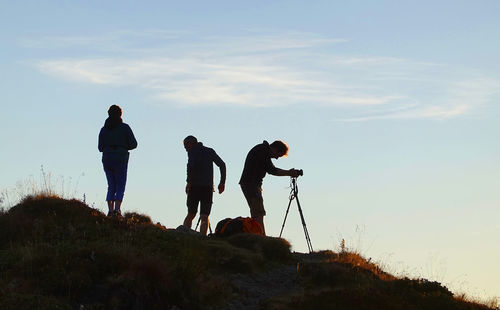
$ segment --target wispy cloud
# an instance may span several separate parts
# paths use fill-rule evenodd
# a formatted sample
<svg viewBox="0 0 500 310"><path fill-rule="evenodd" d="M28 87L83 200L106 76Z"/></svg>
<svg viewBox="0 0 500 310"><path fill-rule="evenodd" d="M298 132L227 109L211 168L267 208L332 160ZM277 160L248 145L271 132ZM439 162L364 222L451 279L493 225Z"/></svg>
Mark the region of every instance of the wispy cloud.
<svg viewBox="0 0 500 310"><path fill-rule="evenodd" d="M82 48L105 51L103 50L130 49L134 47L139 47L145 43L155 46L164 42L178 39L190 34L188 32L182 31L149 30L137 31L121 30L123 31L106 32L106 33L87 35L82 34L80 35L51 35L41 36L34 38L23 38L19 39L19 43L22 47L29 48L46 49L50 50L59 49Z"/></svg>
<svg viewBox="0 0 500 310"><path fill-rule="evenodd" d="M396 106L396 108L391 110L390 107L385 107L376 113L369 115L335 119L336 121L351 122L360 122L373 120L390 119L427 119L446 120L477 111L488 104L491 103L493 96L500 94L500 81L494 79L484 78L477 78L479 79L465 80L448 84L448 89L444 90L442 95L437 98L432 102Z"/></svg>
<svg viewBox="0 0 500 310"><path fill-rule="evenodd" d="M349 44L349 40L325 37L304 33L268 34L250 32L240 36L216 37L199 37L190 33L157 31L141 32L122 32L94 37L62 37L44 38L39 42L24 40L24 45L33 48L47 48L51 46L63 50L85 46L102 52L100 57L63 52L62 57L37 61L37 66L42 72L55 77L73 81L123 87L134 87L143 91L154 100L172 105L225 105L259 107L305 104L340 108L351 116L336 118L341 121L364 121L378 119L448 119L469 113L490 102L492 97L500 91L500 81L479 76L472 77L467 73L445 65L392 57L381 57L335 54L335 47L339 44ZM121 50L116 54L103 52Z"/></svg>

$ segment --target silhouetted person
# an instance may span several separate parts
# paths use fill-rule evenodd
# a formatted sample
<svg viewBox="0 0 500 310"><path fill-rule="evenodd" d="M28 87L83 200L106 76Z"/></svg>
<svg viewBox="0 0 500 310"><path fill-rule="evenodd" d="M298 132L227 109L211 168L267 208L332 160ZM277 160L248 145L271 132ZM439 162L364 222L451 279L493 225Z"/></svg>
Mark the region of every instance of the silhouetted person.
<svg viewBox="0 0 500 310"><path fill-rule="evenodd" d="M220 181L218 187L219 195L225 190L226 171L226 167L224 162L213 149L206 147L193 136L190 135L184 139L183 144L188 154L187 173L187 182L186 189L188 213L183 224L191 229L193 219L194 219L197 213L198 204L200 204L200 218L201 220L200 231L202 235L206 235L209 223L209 217L211 210L214 187L213 176L213 162L220 168Z"/></svg>
<svg viewBox="0 0 500 310"><path fill-rule="evenodd" d="M275 167L270 158L277 158L288 155L288 147L283 141L275 141L271 144L264 140L263 143L257 145L250 150L246 158L242 175L239 183L250 209L251 217L260 224L265 236L264 217L266 213L263 202L262 191L262 183L266 173L277 176L288 176L295 177L299 176L299 170L293 169L285 170Z"/></svg>
<svg viewBox="0 0 500 310"><path fill-rule="evenodd" d="M121 120L122 111L120 107L116 105L111 105L108 111L109 116L106 120L104 126L100 129L98 147L99 151L103 153L102 158L103 167L107 178L108 187L106 199L108 207L108 216L115 215L121 216L121 206L123 199L127 177L127 172L129 157L129 150L137 148L137 142L130 127Z"/></svg>

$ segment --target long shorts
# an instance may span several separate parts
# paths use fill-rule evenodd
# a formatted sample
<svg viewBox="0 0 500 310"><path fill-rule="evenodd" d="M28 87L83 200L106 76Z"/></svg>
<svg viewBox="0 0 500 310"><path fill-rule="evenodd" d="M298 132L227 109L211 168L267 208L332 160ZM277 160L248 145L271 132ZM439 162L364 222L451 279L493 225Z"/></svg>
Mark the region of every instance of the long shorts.
<svg viewBox="0 0 500 310"><path fill-rule="evenodd" d="M205 215L210 215L212 205L213 193L213 186L191 186L188 192L187 197L187 201L188 213L193 214L197 214L198 204L200 204L200 214Z"/></svg>
<svg viewBox="0 0 500 310"><path fill-rule="evenodd" d="M243 193L246 199L250 209L250 213L252 218L260 217L266 215L266 210L265 212L264 206L261 186L252 184L240 184Z"/></svg>

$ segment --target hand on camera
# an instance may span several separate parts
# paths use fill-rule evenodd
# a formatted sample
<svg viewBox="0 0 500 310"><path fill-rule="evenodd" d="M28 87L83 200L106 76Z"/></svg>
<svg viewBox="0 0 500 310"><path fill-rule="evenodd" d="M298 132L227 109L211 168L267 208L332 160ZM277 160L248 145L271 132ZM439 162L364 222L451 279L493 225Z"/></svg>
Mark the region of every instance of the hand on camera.
<svg viewBox="0 0 500 310"><path fill-rule="evenodd" d="M292 169L294 168L290 169L290 176L293 177L297 177L301 175L302 175L302 170L294 169Z"/></svg>

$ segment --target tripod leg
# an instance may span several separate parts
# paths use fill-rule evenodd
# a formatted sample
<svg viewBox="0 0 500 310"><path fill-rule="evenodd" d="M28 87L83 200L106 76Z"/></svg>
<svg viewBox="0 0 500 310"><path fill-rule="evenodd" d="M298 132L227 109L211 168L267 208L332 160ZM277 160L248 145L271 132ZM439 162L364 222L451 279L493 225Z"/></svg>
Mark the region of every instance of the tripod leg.
<svg viewBox="0 0 500 310"><path fill-rule="evenodd" d="M290 196L290 198L286 212L283 223L281 229L279 237L281 238L282 234L285 224L289 211L291 203L294 198L294 196Z"/></svg>
<svg viewBox="0 0 500 310"><path fill-rule="evenodd" d="M306 241L308 246L309 252L310 253L314 252L313 251L312 243L311 242L307 228L300 203L297 194L299 193L295 193L295 196L299 212L301 219L302 224L304 231Z"/></svg>
<svg viewBox="0 0 500 310"><path fill-rule="evenodd" d="M194 230L196 231L198 228L199 223L200 225L201 215L198 219L196 226Z"/></svg>

